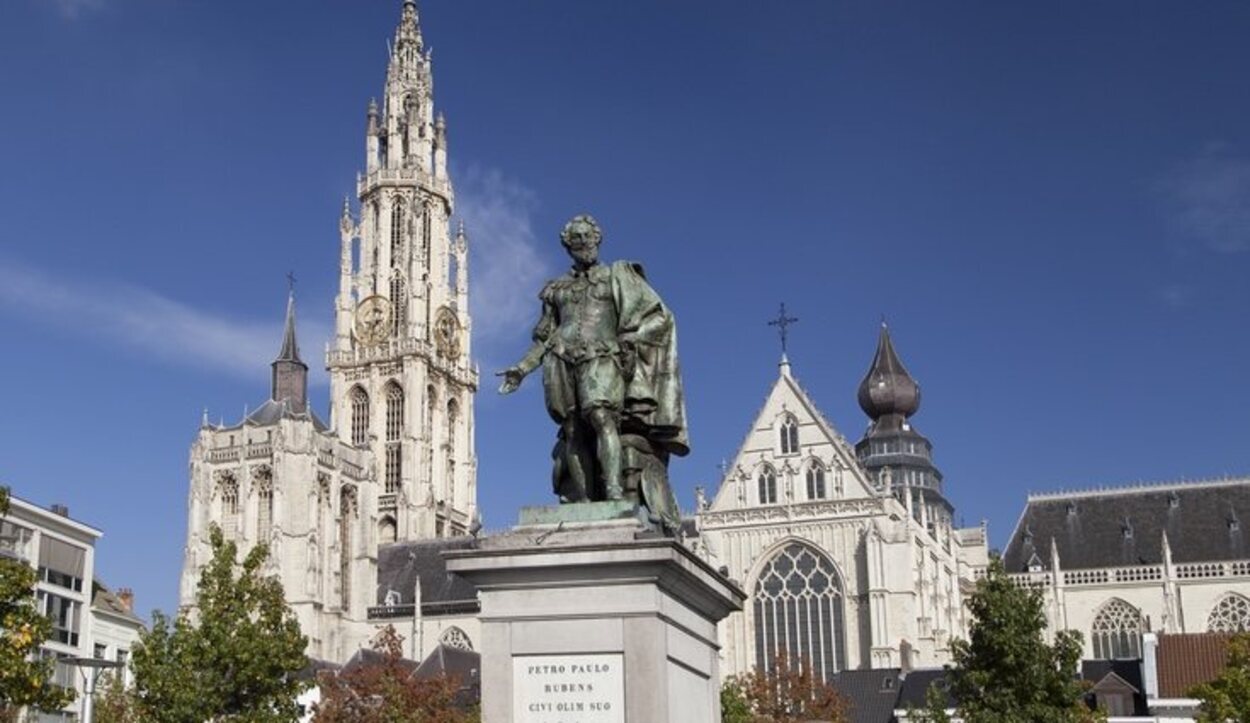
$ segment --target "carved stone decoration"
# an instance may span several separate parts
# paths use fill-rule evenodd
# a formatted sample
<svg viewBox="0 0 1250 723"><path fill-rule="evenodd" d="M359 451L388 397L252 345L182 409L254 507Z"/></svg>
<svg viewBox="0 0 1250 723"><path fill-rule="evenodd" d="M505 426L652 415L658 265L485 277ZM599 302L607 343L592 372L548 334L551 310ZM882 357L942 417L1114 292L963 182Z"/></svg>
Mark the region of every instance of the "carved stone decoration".
<svg viewBox="0 0 1250 723"><path fill-rule="evenodd" d="M453 626L444 631L440 637L440 644L453 648L468 651L473 651L472 643L467 635L461 628Z"/></svg>

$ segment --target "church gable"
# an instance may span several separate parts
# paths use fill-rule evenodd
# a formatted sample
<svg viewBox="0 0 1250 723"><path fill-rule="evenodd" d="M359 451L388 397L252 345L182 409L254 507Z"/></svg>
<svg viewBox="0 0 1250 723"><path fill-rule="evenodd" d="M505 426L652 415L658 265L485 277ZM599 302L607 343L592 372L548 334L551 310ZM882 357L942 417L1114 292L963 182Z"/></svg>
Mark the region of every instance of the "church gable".
<svg viewBox="0 0 1250 723"><path fill-rule="evenodd" d="M726 469L718 491L710 507L712 512L760 506L868 498L876 496L846 439L826 420L790 373L788 363L783 363L781 373L774 384L733 461Z"/></svg>

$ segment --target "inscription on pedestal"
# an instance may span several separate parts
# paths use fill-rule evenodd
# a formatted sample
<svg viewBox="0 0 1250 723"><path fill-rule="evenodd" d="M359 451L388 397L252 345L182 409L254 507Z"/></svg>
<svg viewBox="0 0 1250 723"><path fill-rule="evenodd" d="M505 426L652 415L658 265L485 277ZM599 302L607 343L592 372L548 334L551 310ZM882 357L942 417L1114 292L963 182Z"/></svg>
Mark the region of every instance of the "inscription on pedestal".
<svg viewBox="0 0 1250 723"><path fill-rule="evenodd" d="M625 721L623 654L594 654L590 655L533 655L513 657L514 720L529 723L621 723Z"/></svg>

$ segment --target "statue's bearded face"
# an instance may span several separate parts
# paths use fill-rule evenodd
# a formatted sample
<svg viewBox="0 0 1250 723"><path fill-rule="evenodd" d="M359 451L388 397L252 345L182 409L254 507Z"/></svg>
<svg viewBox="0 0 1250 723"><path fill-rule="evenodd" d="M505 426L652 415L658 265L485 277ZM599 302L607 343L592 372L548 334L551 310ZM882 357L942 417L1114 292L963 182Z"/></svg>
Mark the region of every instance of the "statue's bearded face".
<svg viewBox="0 0 1250 723"><path fill-rule="evenodd" d="M572 228L565 243L567 251L575 262L582 266L589 266L597 263L600 238L592 229L580 226Z"/></svg>

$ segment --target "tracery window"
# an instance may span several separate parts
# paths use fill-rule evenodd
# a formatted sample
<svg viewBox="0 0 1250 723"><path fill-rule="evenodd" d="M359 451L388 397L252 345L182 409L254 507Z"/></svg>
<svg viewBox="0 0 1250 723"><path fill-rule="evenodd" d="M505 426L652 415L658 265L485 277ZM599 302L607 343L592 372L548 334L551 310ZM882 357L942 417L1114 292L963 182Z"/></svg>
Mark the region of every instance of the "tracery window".
<svg viewBox="0 0 1250 723"><path fill-rule="evenodd" d="M440 644L453 648L469 651L473 650L470 638L467 635L461 628L453 626L444 631L440 637Z"/></svg>
<svg viewBox="0 0 1250 723"><path fill-rule="evenodd" d="M238 530L239 496L238 481L232 473L220 473L218 482L222 508L221 523L223 533L226 539L233 539L236 535Z"/></svg>
<svg viewBox="0 0 1250 723"><path fill-rule="evenodd" d="M433 486L434 480L433 466L434 462L434 449L436 442L434 431L434 426L438 402L437 391L434 385L428 385L426 392L426 399L425 416L422 427L422 432L425 442L425 454L424 473L428 482Z"/></svg>
<svg viewBox="0 0 1250 723"><path fill-rule="evenodd" d="M403 231L405 219L405 200L400 197L395 199L392 211L390 234L391 238L391 267L400 267L403 247Z"/></svg>
<svg viewBox="0 0 1250 723"><path fill-rule="evenodd" d="M458 423L459 409L457 400L453 398L448 400L447 407L445 454L447 462L446 469L446 483L448 504L454 507L455 503L456 481L456 442L457 438L456 431Z"/></svg>
<svg viewBox="0 0 1250 723"><path fill-rule="evenodd" d="M794 417L787 415L783 421L779 431L780 437L780 444L781 454L785 455L790 454L796 454L799 452L798 429L798 425Z"/></svg>
<svg viewBox="0 0 1250 723"><path fill-rule="evenodd" d="M407 297L406 284L402 276L397 273L392 278L390 284L390 296L393 310L392 319L392 334L397 337L402 335L406 328L407 320Z"/></svg>
<svg viewBox="0 0 1250 723"><path fill-rule="evenodd" d="M267 467L262 467L255 473L254 482L256 486L258 502L257 509L257 542L266 544L271 536L273 515L273 496L272 473Z"/></svg>
<svg viewBox="0 0 1250 723"><path fill-rule="evenodd" d="M368 441L369 415L369 400L367 392L357 385L350 393L351 419L351 438L354 446L364 446Z"/></svg>
<svg viewBox="0 0 1250 723"><path fill-rule="evenodd" d="M1250 599L1235 593L1228 593L1217 602L1209 616L1207 629L1211 632L1233 633L1250 631Z"/></svg>
<svg viewBox="0 0 1250 723"><path fill-rule="evenodd" d="M752 604L756 665L765 671L771 667L779 651L784 652L790 661L809 663L817 679L830 681L835 673L845 668L845 640L843 583L831 559L807 544L793 542L786 545L764 566L754 587Z"/></svg>
<svg viewBox="0 0 1250 723"><path fill-rule="evenodd" d="M823 466L818 462L813 461L809 466L806 475L807 497L810 500L822 499L826 498L827 489L826 484L826 472Z"/></svg>
<svg viewBox="0 0 1250 723"><path fill-rule="evenodd" d="M777 479L775 470L770 466L766 466L761 469L758 478L758 496L760 504L775 504L777 501Z"/></svg>
<svg viewBox="0 0 1250 723"><path fill-rule="evenodd" d="M424 252L424 256L426 273L428 273L431 266L431 214L430 203L427 199L422 205L422 216L421 220L422 228L421 232L422 236L422 248Z"/></svg>
<svg viewBox="0 0 1250 723"><path fill-rule="evenodd" d="M1095 659L1131 659L1140 657L1140 638L1142 631L1142 618L1139 610L1120 599L1112 599L1101 608L1094 620L1091 631L1091 638Z"/></svg>
<svg viewBox="0 0 1250 723"><path fill-rule="evenodd" d="M402 432L404 421L404 394L402 388L393 382L386 387L386 444L385 467L385 490L389 495L397 492L401 486L402 474Z"/></svg>

